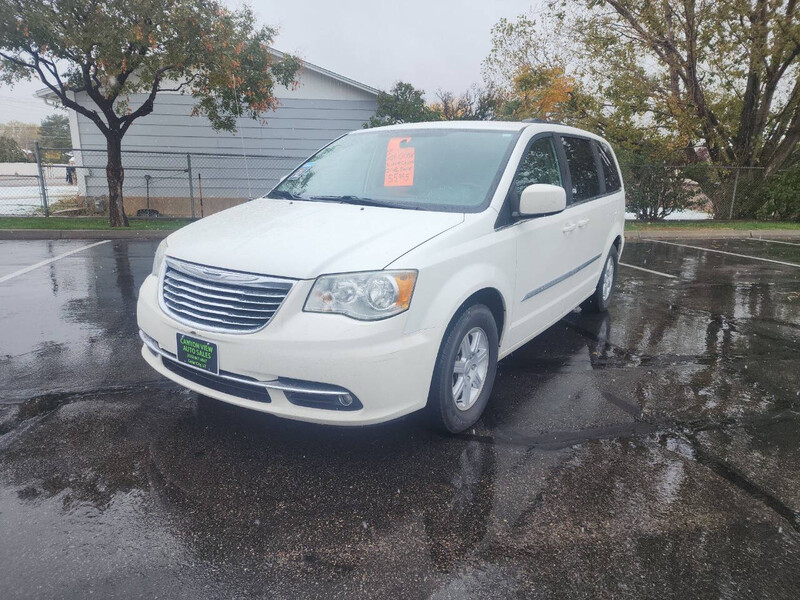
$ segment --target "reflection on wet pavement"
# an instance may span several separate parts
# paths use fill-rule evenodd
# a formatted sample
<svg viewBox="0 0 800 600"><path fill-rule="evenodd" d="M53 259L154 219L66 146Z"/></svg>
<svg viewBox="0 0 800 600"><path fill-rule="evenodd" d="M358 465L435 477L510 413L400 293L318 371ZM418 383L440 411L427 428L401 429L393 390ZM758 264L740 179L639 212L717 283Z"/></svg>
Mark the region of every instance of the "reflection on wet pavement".
<svg viewBox="0 0 800 600"><path fill-rule="evenodd" d="M572 314L502 362L490 407L475 429L455 438L432 433L414 416L390 424L353 430L313 426L249 412L202 398L152 376L139 357L135 320L135 293L149 270L155 243L117 241L0 285L1 329L9 333L0 360L0 574L5 597L235 597L506 598L626 597L637 598L738 597L796 598L800 589L800 420L800 270L652 243L628 244L625 262L680 276L674 281L632 270L622 271L615 305L607 316ZM19 242L13 253L17 262L43 254L36 244ZM727 242L724 248L746 254L755 241ZM791 247L781 260L796 260L800 250Z"/></svg>
<svg viewBox="0 0 800 600"><path fill-rule="evenodd" d="M144 369L138 355L139 340L130 333L137 331L135 310L138 288L150 271L157 241L127 242L120 240L63 259L0 285L1 320L4 337L0 358L0 398L23 400L44 392L74 392L158 380ZM36 241L3 242L3 256L16 264L26 261L30 264L86 245L85 241L46 242Z"/></svg>

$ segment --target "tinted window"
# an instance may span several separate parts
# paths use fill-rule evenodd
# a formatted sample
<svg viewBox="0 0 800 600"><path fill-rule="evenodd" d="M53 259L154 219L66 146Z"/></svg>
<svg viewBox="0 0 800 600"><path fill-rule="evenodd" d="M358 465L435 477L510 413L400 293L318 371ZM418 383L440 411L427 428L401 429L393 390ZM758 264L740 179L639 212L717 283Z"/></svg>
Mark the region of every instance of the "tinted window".
<svg viewBox="0 0 800 600"><path fill-rule="evenodd" d="M591 141L584 138L562 137L572 182L572 192L573 202L587 200L600 194L600 181L598 175Z"/></svg>
<svg viewBox="0 0 800 600"><path fill-rule="evenodd" d="M597 146L601 160L605 185L605 192L609 193L617 191L621 188L621 182L616 162L610 149L606 144L598 143Z"/></svg>
<svg viewBox="0 0 800 600"><path fill-rule="evenodd" d="M516 181L516 189L518 196L529 185L540 183L562 186L561 176L552 137L545 137L534 142L521 162Z"/></svg>

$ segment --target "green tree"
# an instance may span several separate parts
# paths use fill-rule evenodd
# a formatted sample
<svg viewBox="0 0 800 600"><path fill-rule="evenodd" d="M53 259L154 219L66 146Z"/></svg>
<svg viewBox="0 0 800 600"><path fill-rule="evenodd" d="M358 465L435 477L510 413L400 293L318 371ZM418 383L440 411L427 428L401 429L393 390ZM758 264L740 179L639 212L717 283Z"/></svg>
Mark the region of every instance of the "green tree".
<svg viewBox="0 0 800 600"><path fill-rule="evenodd" d="M800 221L800 164L795 163L790 167L780 171L768 179L764 190L766 201L759 210L758 216L762 218Z"/></svg>
<svg viewBox="0 0 800 600"><path fill-rule="evenodd" d="M71 147L71 139L69 125L69 120L66 115L52 114L42 120L39 130L39 137L40 145L45 148L52 148L65 149Z"/></svg>
<svg viewBox="0 0 800 600"><path fill-rule="evenodd" d="M496 117L505 120L516 120L535 118L557 121L585 128L597 129L600 105L586 90L575 69L568 59L575 52L564 44L566 27L556 14L545 13L535 18L524 14L514 20L502 19L491 29L491 50L483 65L483 76L489 87L496 90Z"/></svg>
<svg viewBox="0 0 800 600"><path fill-rule="evenodd" d="M623 109L631 118L672 132L682 140L687 161L697 161L697 148L704 147L713 164L763 167L762 174L769 176L784 166L800 140L800 11L795 0L662 0L582 0L581 10L574 15L572 31L579 35L588 60L587 79L598 82L597 90L605 102ZM712 194L711 186L727 190L727 181L711 181L706 187L717 214L725 214L729 206L729 195Z"/></svg>
<svg viewBox="0 0 800 600"><path fill-rule="evenodd" d="M19 147L15 140L6 136L0 136L0 162L23 162L27 161L26 156Z"/></svg>
<svg viewBox="0 0 800 600"><path fill-rule="evenodd" d="M32 123L24 123L17 121L11 121L6 123L0 124L0 136L11 137L24 152L26 150L33 154L35 141L39 138L39 125Z"/></svg>
<svg viewBox="0 0 800 600"><path fill-rule="evenodd" d="M273 92L275 84L291 85L301 64L291 56L276 61L268 49L276 30L257 26L251 9L228 10L220 0L0 0L0 80L9 84L36 76L59 98L61 104L89 118L105 136L108 159L106 170L109 190L109 217L111 226L127 225L122 194L124 175L121 156L122 139L134 121L151 113L158 94L167 90L189 93L196 99L194 113L206 115L215 129L234 130L238 114L255 118L278 105ZM84 92L92 102L78 103L71 93Z"/></svg>
<svg viewBox="0 0 800 600"><path fill-rule="evenodd" d="M621 160L626 194L626 210L635 213L637 220L646 221L655 221L662 220L676 211L694 207L695 201L694 197L696 185L687 177L688 173L684 167L666 164L647 150L658 152L660 146L653 143L652 147L633 153L622 152L617 156Z"/></svg>
<svg viewBox="0 0 800 600"><path fill-rule="evenodd" d="M599 122L600 111L599 105L594 98L582 91L580 81L566 73L562 67L529 67L522 67L513 80L511 88L500 96L497 114L500 119L511 120L519 120L530 118L550 120L588 129L598 129L603 124Z"/></svg>
<svg viewBox="0 0 800 600"><path fill-rule="evenodd" d="M440 90L436 92L437 102L430 106L430 110L442 120L450 121L459 120L492 120L496 118L500 100L499 96L492 85L482 87L474 86L458 96L451 92Z"/></svg>
<svg viewBox="0 0 800 600"><path fill-rule="evenodd" d="M436 120L441 120L441 115L426 104L424 97L424 91L415 88L410 83L402 82L397 82L389 92L382 91L378 94L376 114L370 118L369 122L364 124L364 127L375 127L400 123L422 122Z"/></svg>
<svg viewBox="0 0 800 600"><path fill-rule="evenodd" d="M526 101L535 109L539 98L565 82L547 75L560 72L575 83L569 103L555 103L553 113L566 122L595 130L622 148L635 151L643 139L661 144L657 155L669 157L668 164L709 161L716 165L762 167L748 172L752 177L769 176L785 166L800 140L800 10L795 0L581 0L549 0L549 11L535 18L523 15L515 21L501 20L493 30L493 48L484 65L484 79L502 82L507 93L506 113L515 118L537 110L523 109ZM697 172L696 179L712 202L716 214L727 216L736 169L707 170L707 175ZM737 205L738 216L753 216L757 203Z"/></svg>
<svg viewBox="0 0 800 600"><path fill-rule="evenodd" d="M535 15L522 14L511 20L502 17L490 30L491 50L482 65L483 78L490 85L498 89L510 90L514 84L514 80L524 71L535 71L541 69L557 69L570 76L572 64L569 58L575 53L566 36L564 21L558 12L546 11Z"/></svg>

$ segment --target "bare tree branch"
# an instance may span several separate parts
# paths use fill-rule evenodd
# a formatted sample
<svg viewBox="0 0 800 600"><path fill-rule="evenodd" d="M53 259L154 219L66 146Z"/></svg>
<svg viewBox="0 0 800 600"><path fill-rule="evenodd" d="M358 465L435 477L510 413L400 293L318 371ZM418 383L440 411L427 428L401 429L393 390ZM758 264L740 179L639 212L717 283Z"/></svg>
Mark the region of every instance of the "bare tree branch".
<svg viewBox="0 0 800 600"><path fill-rule="evenodd" d="M36 72L44 85L56 95L63 106L70 108L90 119L105 134L108 130L106 125L97 113L86 108L68 97L66 87L59 81L60 86L50 82L46 75L35 61L32 63L27 63L12 56L0 51L0 57L13 63L27 68Z"/></svg>

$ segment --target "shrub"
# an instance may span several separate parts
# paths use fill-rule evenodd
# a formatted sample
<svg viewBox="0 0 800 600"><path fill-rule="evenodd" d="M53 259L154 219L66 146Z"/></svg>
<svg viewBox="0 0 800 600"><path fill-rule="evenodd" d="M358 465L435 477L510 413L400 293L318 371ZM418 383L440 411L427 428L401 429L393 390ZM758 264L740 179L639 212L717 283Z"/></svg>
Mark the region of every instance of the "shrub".
<svg viewBox="0 0 800 600"><path fill-rule="evenodd" d="M765 202L758 212L758 217L765 219L790 220L800 220L800 165L796 165L788 169L779 172L767 179L765 187Z"/></svg>
<svg viewBox="0 0 800 600"><path fill-rule="evenodd" d="M630 164L623 168L627 205L627 210L636 214L637 220L646 221L652 221L661 220L676 211L686 209L695 205L695 184L686 178L683 169L663 165L643 164Z"/></svg>

